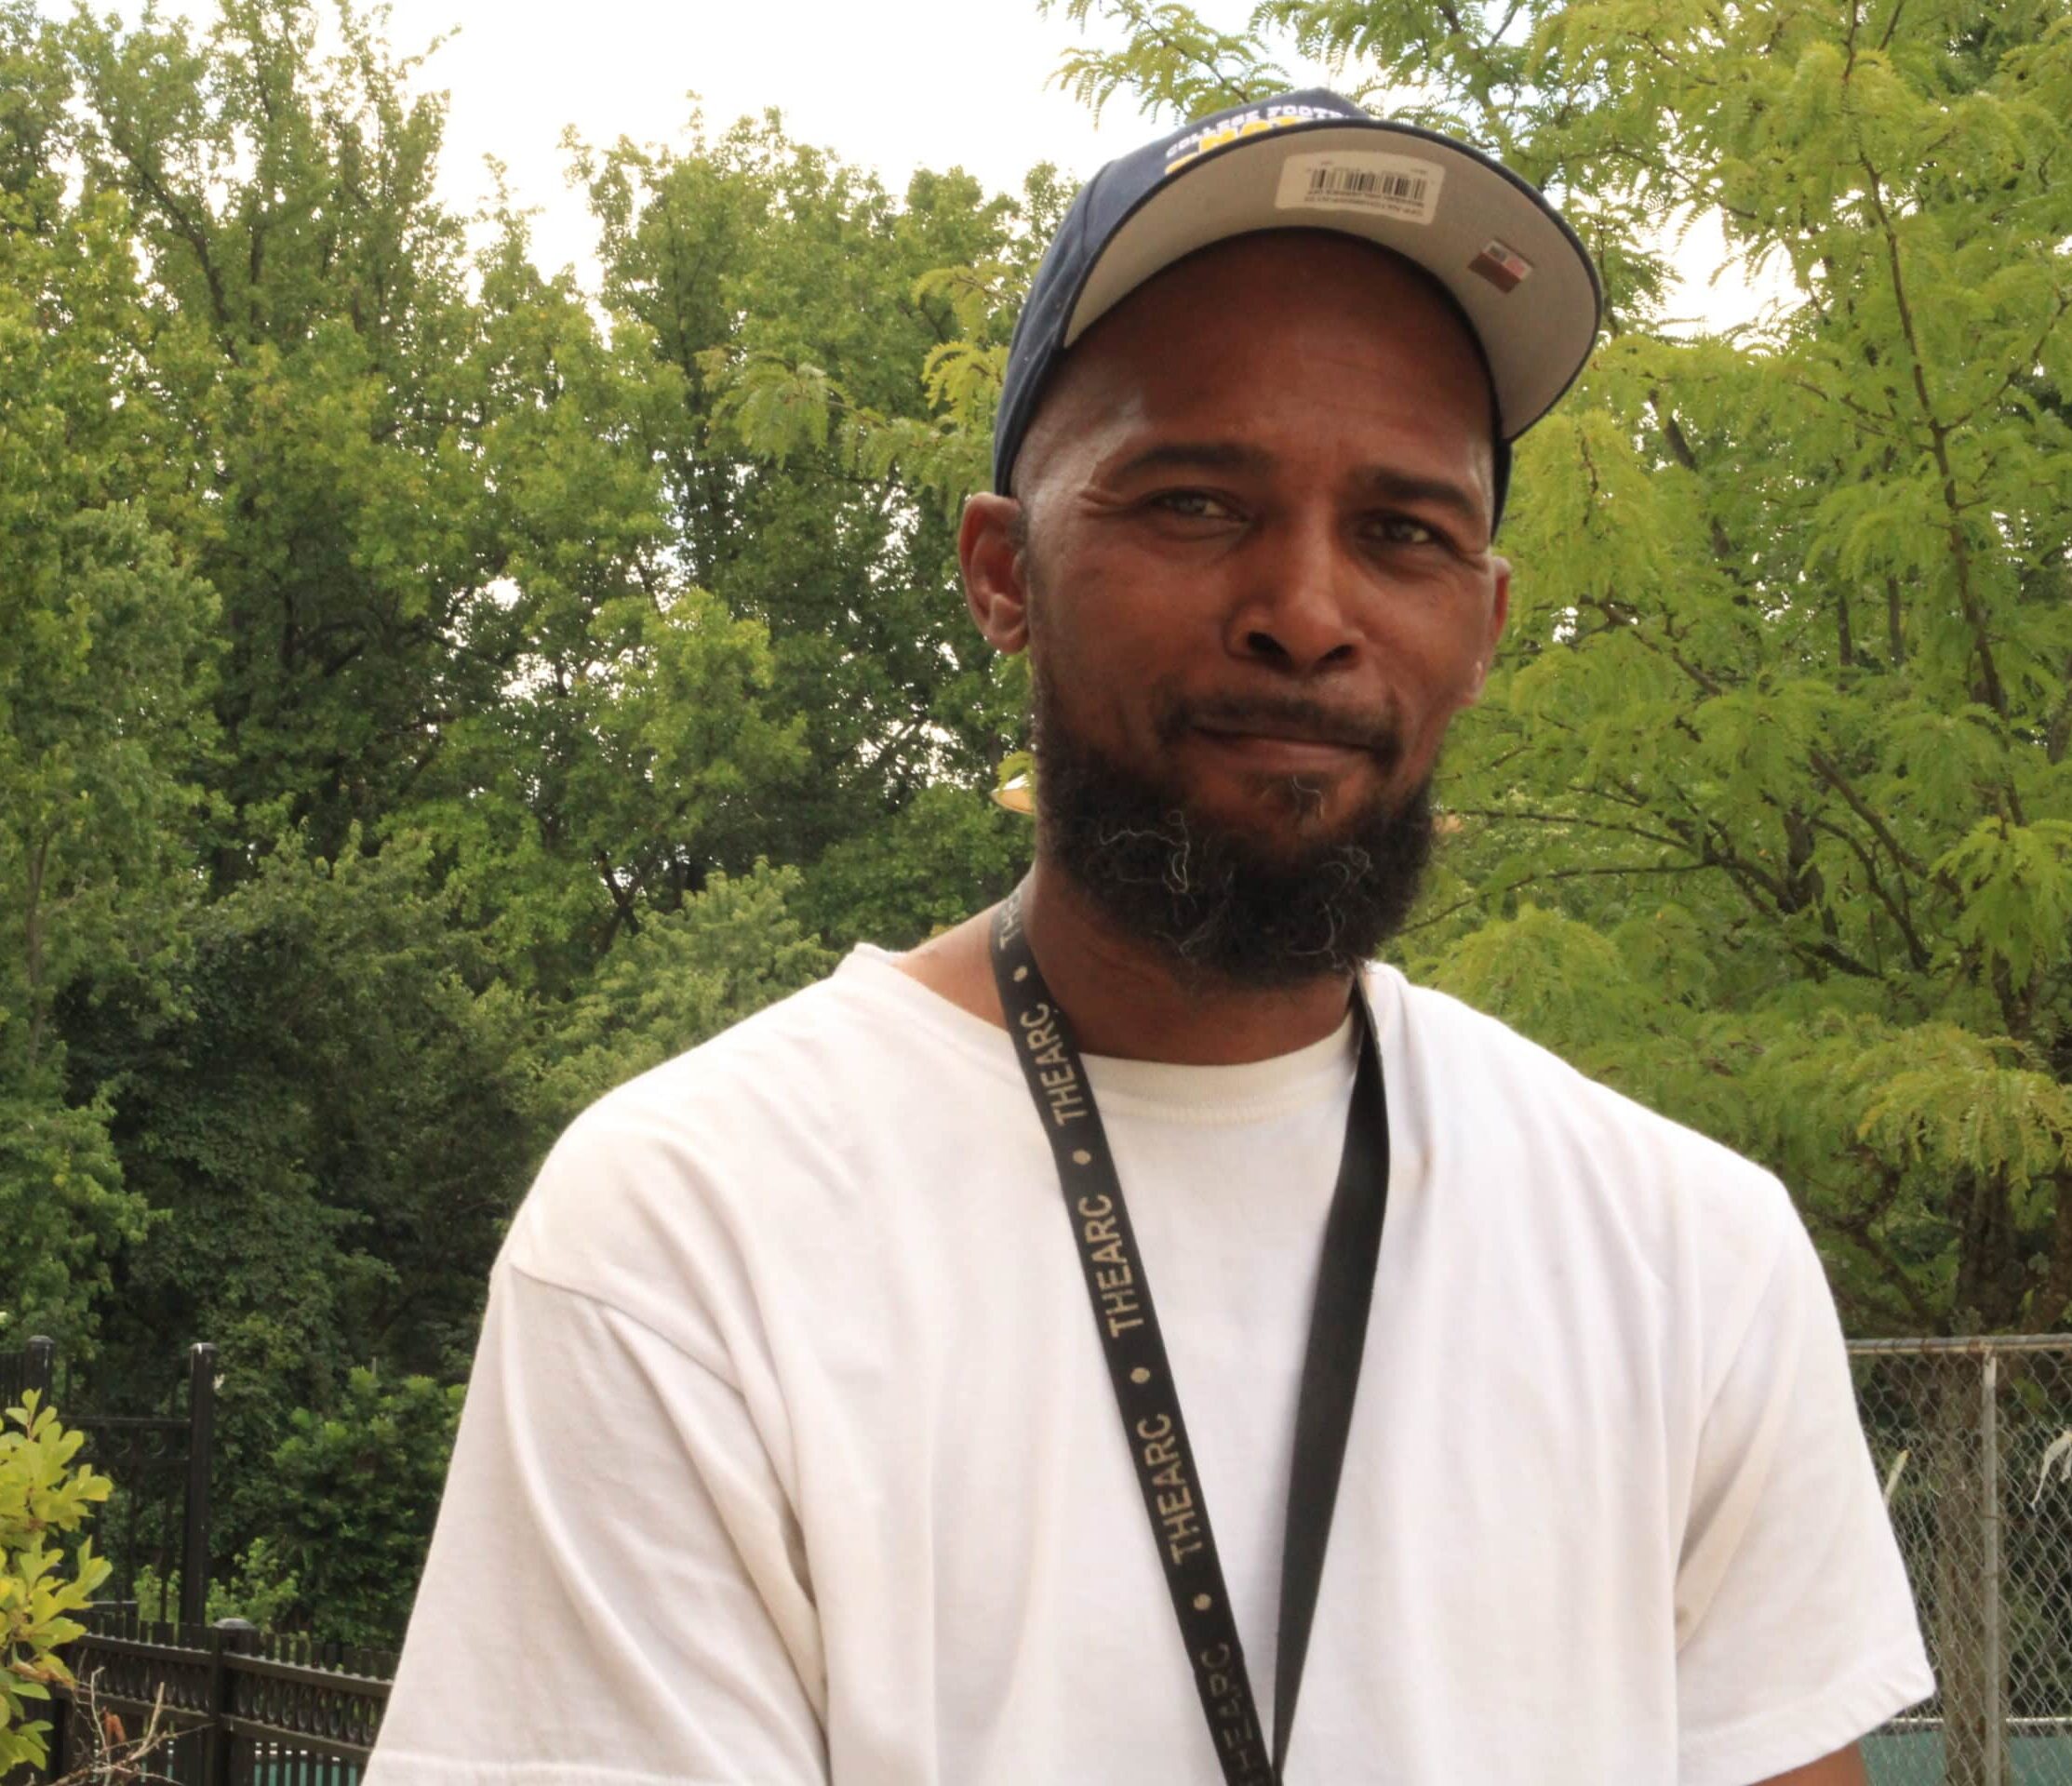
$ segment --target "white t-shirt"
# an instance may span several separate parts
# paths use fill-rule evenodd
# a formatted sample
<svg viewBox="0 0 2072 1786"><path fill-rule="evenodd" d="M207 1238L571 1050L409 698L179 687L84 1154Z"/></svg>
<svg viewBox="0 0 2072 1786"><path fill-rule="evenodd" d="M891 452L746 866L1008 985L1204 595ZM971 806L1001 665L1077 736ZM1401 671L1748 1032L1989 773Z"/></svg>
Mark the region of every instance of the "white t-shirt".
<svg viewBox="0 0 2072 1786"><path fill-rule="evenodd" d="M1221 1779L1117 1415L1048 1144L1005 1033L945 1002L865 947L828 979L608 1096L570 1126L521 1208L499 1260L446 1495L368 1786L755 1782L757 1786L1216 1786ZM1292 1785L1745 1786L1838 1749L1933 1690L1906 1582L1859 1424L1833 1302L1805 1230L1774 1178L1589 1081L1492 1020L1380 968L1369 977L1386 1082L1393 1158L1374 1308L1289 1764ZM1090 1058L1087 1064L1138 1231L1261 1711L1270 1726L1281 1539L1300 1366L1355 1065L1352 1025L1311 1049L1249 1066L1186 1068Z"/></svg>

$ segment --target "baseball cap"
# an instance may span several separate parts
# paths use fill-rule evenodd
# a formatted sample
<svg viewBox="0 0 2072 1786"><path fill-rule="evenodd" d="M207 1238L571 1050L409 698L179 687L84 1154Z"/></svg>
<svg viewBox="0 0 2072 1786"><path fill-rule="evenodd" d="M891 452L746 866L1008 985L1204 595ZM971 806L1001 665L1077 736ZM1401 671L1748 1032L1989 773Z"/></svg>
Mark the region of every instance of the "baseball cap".
<svg viewBox="0 0 2072 1786"><path fill-rule="evenodd" d="M1208 115L1106 165L1081 189L1044 256L1015 328L995 424L994 489L1006 494L1019 450L1049 378L1063 355L1099 318L1158 272L1197 250L1232 237L1277 229L1326 229L1374 242L1420 266L1451 299L1479 346L1493 392L1496 434L1496 516L1501 516L1509 479L1510 443L1544 414L1582 371L1599 326L1602 299L1598 273L1575 233L1533 185L1476 148L1433 131L1375 117L1353 102L1321 88L1295 91Z"/></svg>

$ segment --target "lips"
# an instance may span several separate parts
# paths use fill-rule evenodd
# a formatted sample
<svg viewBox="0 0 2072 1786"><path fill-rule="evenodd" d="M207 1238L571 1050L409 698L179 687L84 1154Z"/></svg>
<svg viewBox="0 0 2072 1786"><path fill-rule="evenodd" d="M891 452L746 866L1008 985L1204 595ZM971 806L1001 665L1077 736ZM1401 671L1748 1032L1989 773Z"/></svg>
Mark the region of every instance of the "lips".
<svg viewBox="0 0 2072 1786"><path fill-rule="evenodd" d="M1218 701L1190 703L1182 714L1168 716L1180 722L1171 730L1194 734L1215 750L1266 766L1285 765L1311 768L1342 768L1357 757L1370 757L1384 769L1393 766L1401 749L1394 727L1366 715L1347 715L1309 701Z"/></svg>
<svg viewBox="0 0 2072 1786"><path fill-rule="evenodd" d="M1339 772L1371 756L1364 747L1329 738L1285 732L1228 731L1217 728L1198 728L1196 735L1214 750L1262 772L1290 774Z"/></svg>
<svg viewBox="0 0 2072 1786"><path fill-rule="evenodd" d="M1348 752L1371 753L1371 739L1344 730L1322 730L1268 724L1237 725L1216 724L1196 726L1196 729L1220 740L1266 742L1315 746Z"/></svg>

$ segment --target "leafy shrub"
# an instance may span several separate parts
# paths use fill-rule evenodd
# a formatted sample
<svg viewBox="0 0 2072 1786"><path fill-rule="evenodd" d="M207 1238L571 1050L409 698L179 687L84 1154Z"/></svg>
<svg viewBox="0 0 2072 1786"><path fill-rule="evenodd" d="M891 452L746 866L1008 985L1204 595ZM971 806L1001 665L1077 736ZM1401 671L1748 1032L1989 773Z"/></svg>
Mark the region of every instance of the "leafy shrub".
<svg viewBox="0 0 2072 1786"><path fill-rule="evenodd" d="M423 1564L464 1396L463 1386L442 1387L428 1376L380 1379L372 1369L354 1368L338 1408L328 1415L300 1408L290 1416L291 1433L273 1455L278 1489L278 1553L270 1551L267 1566L279 1575L291 1569L300 1588L295 1600L297 1619L320 1639L391 1649L398 1648Z"/></svg>
<svg viewBox="0 0 2072 1786"><path fill-rule="evenodd" d="M277 1540L256 1537L226 1577L211 1578L206 1597L205 1622L212 1624L226 1619L244 1619L268 1633L289 1626L300 1593L299 1577L285 1562ZM153 1566L145 1563L135 1571L133 1593L142 1617L174 1619L181 1598L182 1571L170 1568L162 1579Z"/></svg>
<svg viewBox="0 0 2072 1786"><path fill-rule="evenodd" d="M90 1537L82 1536L75 1553L68 1557L61 1538L86 1525L91 1505L107 1499L113 1484L86 1466L71 1463L85 1435L63 1428L33 1390L6 1413L21 1429L0 1431L0 1618L5 1619L4 1650L0 1650L0 1776L25 1763L47 1764L48 1719L23 1721L31 1701L50 1699L50 1682L70 1682L73 1676L56 1651L84 1633L84 1624L65 1615L86 1608L111 1566L93 1553Z"/></svg>

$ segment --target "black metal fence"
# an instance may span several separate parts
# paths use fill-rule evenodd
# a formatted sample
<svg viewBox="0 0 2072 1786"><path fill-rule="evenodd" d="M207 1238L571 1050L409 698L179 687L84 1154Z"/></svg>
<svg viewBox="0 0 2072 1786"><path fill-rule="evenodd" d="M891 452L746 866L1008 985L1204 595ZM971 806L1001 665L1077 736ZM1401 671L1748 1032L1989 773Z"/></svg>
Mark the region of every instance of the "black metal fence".
<svg viewBox="0 0 2072 1786"><path fill-rule="evenodd" d="M139 1606L135 1592L139 1569L148 1563L163 1583L177 1566L181 1582L177 1621L199 1627L207 1616L210 1466L214 1448L217 1348L204 1341L189 1348L184 1385L173 1381L148 1411L117 1412L79 1406L83 1394L51 1340L40 1336L30 1340L19 1354L0 1355L0 1407L16 1405L26 1389L36 1389L45 1406L54 1406L63 1425L85 1434L78 1459L112 1479L114 1492L92 1522L96 1549L114 1565L101 1606L165 1618L173 1608Z"/></svg>
<svg viewBox="0 0 2072 1786"><path fill-rule="evenodd" d="M25 1389L34 1388L44 1394L49 1394L56 1367L56 1342L47 1337L38 1336L29 1340L19 1354L0 1355L0 1393L9 1406L18 1401Z"/></svg>
<svg viewBox="0 0 2072 1786"><path fill-rule="evenodd" d="M48 1781L78 1775L92 1779L168 1780L179 1786L354 1786L371 1751L396 1660L391 1653L314 1642L305 1636L264 1635L245 1619L228 1619L207 1626L141 1621L130 1614L91 1613L88 1632L63 1652L76 1685L54 1695Z"/></svg>

